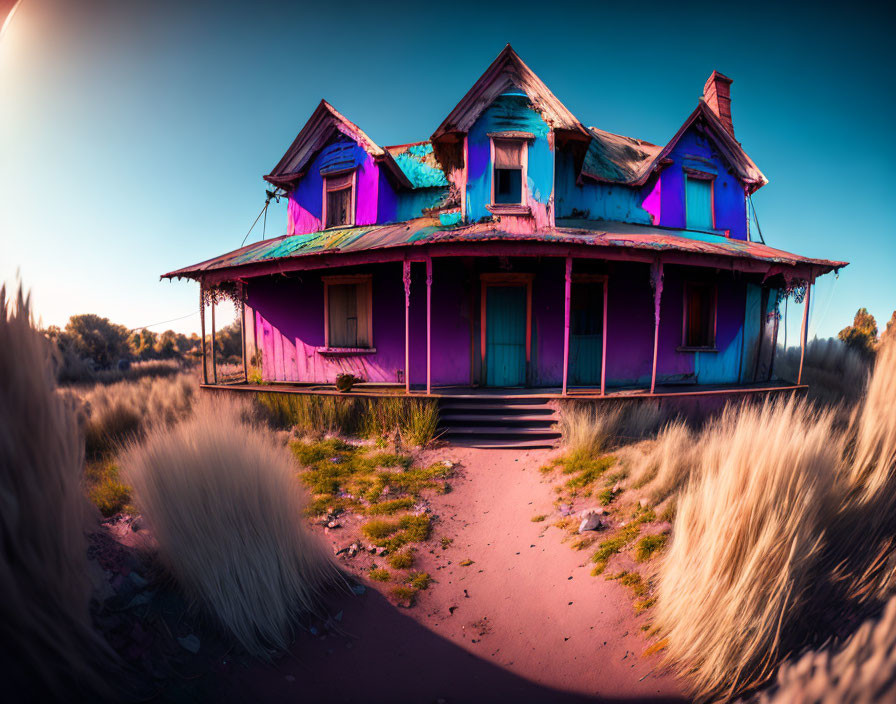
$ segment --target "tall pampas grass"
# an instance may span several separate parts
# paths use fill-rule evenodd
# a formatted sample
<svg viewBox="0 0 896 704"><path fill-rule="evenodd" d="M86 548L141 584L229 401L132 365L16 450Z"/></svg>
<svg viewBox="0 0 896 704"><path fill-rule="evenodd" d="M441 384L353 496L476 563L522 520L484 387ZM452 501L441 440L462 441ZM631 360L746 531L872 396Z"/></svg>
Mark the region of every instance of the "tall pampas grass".
<svg viewBox="0 0 896 704"><path fill-rule="evenodd" d="M644 488L653 503L659 503L683 487L700 463L701 446L698 436L694 434L684 421L678 420L670 423L663 428L655 439L624 448L616 454L622 463L629 471L630 485L636 488Z"/></svg>
<svg viewBox="0 0 896 704"><path fill-rule="evenodd" d="M157 541L160 557L182 589L208 611L253 655L266 658L271 649L287 648L295 621L314 609L322 588L340 578L336 566L303 522L304 497L290 453L261 428L249 424L251 409L230 399L203 398L198 401L193 416L172 427L161 426L149 432L143 444L132 444L120 458L125 477L134 490L136 501Z"/></svg>
<svg viewBox="0 0 896 704"><path fill-rule="evenodd" d="M805 403L792 399L727 411L701 439L700 467L678 501L672 543L660 569L655 620L667 639L667 654L688 676L699 699L731 694L767 678L786 651L785 634L804 605L821 552L825 529L837 509L839 466L844 446L833 429L831 413L816 411Z"/></svg>
<svg viewBox="0 0 896 704"><path fill-rule="evenodd" d="M668 419L657 404L644 401L629 403L567 401L561 405L559 425L563 446L570 455L585 457L592 457L602 452L615 443L625 440L639 439L657 431Z"/></svg>
<svg viewBox="0 0 896 704"><path fill-rule="evenodd" d="M870 704L896 701L896 598L892 598L879 619L868 620L838 649L834 647L808 652L798 659L783 664L779 669L775 685L771 690L761 693L751 700L756 704Z"/></svg>
<svg viewBox="0 0 896 704"><path fill-rule="evenodd" d="M64 398L57 394L49 345L31 324L29 299L19 290L15 300L8 300L5 287L0 288L0 539L4 548L0 552L0 666L7 694L30 701L74 699L107 691L97 670L110 653L92 628L88 608L91 591L87 568L87 504L81 486L84 452L75 414Z"/></svg>

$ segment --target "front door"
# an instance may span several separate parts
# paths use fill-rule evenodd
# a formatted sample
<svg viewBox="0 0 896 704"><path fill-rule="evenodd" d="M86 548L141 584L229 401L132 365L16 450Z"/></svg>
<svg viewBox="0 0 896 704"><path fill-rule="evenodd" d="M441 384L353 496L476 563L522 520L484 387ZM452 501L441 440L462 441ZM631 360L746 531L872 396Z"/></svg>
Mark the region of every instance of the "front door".
<svg viewBox="0 0 896 704"><path fill-rule="evenodd" d="M526 285L492 285L486 287L486 385L497 387L524 386L526 382L527 290Z"/></svg>
<svg viewBox="0 0 896 704"><path fill-rule="evenodd" d="M603 319L604 285L603 281L574 281L571 286L569 384L576 386L599 386L601 382L603 343Z"/></svg>

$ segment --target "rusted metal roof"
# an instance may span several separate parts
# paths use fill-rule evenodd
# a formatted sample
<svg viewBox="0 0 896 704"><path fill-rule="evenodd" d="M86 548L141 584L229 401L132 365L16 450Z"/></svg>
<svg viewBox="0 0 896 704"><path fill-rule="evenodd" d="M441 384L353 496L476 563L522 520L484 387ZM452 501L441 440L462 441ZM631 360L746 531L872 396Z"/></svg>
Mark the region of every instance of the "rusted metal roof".
<svg viewBox="0 0 896 704"><path fill-rule="evenodd" d="M594 127L589 127L592 138L587 151L582 169L583 174L596 180L614 183L634 184L650 169L663 147L641 140L611 133Z"/></svg>
<svg viewBox="0 0 896 704"><path fill-rule="evenodd" d="M555 227L528 233L515 233L502 230L499 223L480 223L458 227L441 226L437 218L421 218L396 224L330 229L305 235L291 235L255 243L201 263L163 274L163 278L200 278L206 274L233 270L236 277L241 267L276 262L288 265L290 260L312 255L386 252L394 248L453 243L514 242L546 243L607 248L619 251L680 252L698 256L733 258L789 267L808 264L824 273L846 266L847 262L807 258L760 244L699 232L603 221L563 220Z"/></svg>

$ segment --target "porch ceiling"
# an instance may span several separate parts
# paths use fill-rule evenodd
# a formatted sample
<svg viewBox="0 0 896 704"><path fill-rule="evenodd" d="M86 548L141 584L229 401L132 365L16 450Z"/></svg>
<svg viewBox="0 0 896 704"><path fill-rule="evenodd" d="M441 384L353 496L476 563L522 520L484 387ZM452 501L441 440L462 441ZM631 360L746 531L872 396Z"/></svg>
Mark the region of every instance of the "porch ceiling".
<svg viewBox="0 0 896 704"><path fill-rule="evenodd" d="M678 253L698 264L712 265L727 260L728 266L749 265L749 270L757 271L757 263L766 273L802 276L823 274L846 266L847 262L808 258L769 247L760 243L737 240L710 233L604 221L564 220L557 226L524 233L508 232L498 222L478 223L460 227L442 227L435 218L422 218L394 224L332 229L303 235L290 235L255 243L203 262L164 274L161 278L183 278L224 280L294 269L320 268L334 264L330 256L337 255L349 264L461 253L462 246L472 246L467 255L493 256L497 252L482 243L512 245L509 254L542 253L547 256L559 256L565 248L568 254L644 261ZM315 263L314 257L328 261ZM521 249L526 244L535 249Z"/></svg>

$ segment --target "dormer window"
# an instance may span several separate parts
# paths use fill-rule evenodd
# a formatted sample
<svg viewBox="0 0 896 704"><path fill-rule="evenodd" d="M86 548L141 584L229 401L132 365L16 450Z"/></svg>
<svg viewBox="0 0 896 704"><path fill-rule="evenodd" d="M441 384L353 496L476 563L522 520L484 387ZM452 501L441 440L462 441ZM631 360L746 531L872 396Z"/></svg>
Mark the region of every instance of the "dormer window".
<svg viewBox="0 0 896 704"><path fill-rule="evenodd" d="M355 202L356 170L334 174L323 175L323 212L322 219L325 228L350 226L354 226L355 216Z"/></svg>
<svg viewBox="0 0 896 704"><path fill-rule="evenodd" d="M715 229L713 191L713 175L711 174L687 170L685 175L686 199L686 228L690 230L710 230Z"/></svg>
<svg viewBox="0 0 896 704"><path fill-rule="evenodd" d="M527 165L528 148L527 135L520 133L497 133L489 135L491 139L492 172L492 184L491 205L499 208L503 206L514 206L521 207L525 205L526 199Z"/></svg>

